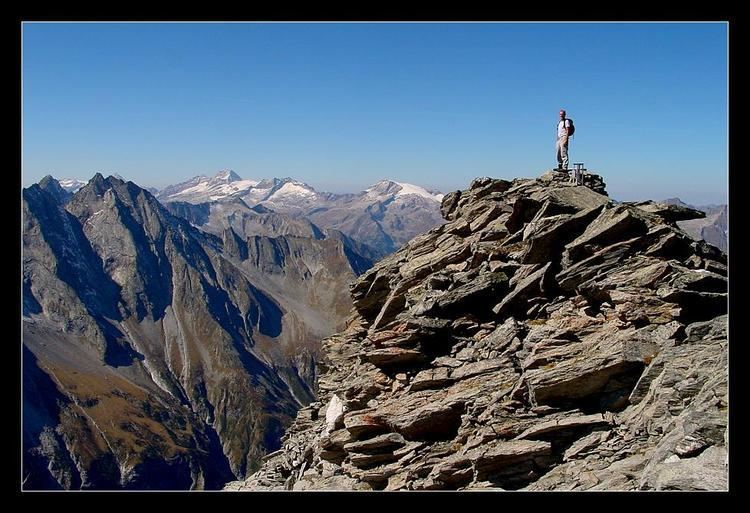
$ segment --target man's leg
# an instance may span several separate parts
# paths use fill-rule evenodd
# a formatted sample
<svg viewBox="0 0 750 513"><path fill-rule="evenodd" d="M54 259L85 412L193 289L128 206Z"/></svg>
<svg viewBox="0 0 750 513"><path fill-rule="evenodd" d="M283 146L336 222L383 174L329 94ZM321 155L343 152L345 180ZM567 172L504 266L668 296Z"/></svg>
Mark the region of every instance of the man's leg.
<svg viewBox="0 0 750 513"><path fill-rule="evenodd" d="M556 154L557 161L558 163L557 168L559 171L562 167L562 153L561 149L562 147L560 138L559 137L556 141Z"/></svg>
<svg viewBox="0 0 750 513"><path fill-rule="evenodd" d="M560 152L562 165L563 169L567 171L569 162L568 155L568 141L566 140L560 144Z"/></svg>

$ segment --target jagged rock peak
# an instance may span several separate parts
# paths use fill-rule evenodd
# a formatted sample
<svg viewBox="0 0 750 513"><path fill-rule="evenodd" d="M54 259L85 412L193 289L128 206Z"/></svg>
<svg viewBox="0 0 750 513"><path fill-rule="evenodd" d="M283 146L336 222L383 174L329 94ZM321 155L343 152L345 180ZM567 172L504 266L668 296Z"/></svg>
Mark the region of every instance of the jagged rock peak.
<svg viewBox="0 0 750 513"><path fill-rule="evenodd" d="M225 169L220 171L216 174L214 178L228 182L233 182L243 180L240 176L231 169Z"/></svg>
<svg viewBox="0 0 750 513"><path fill-rule="evenodd" d="M38 182L39 187L52 196L58 203L62 204L69 200L72 194L64 189L60 184L60 182L55 179L50 175L47 175Z"/></svg>
<svg viewBox="0 0 750 513"><path fill-rule="evenodd" d="M50 184L54 183L58 185L59 187L59 183L55 178L50 175L46 175L38 182L40 186L44 187L49 185Z"/></svg>
<svg viewBox="0 0 750 513"><path fill-rule="evenodd" d="M675 211L649 203L618 204L608 198L602 178L589 174L585 186L575 186L559 174L547 173L536 179L476 179L468 189L447 194L441 205L447 223L418 236L361 276L351 287L355 311L344 331L322 341L326 358L320 363L317 401L302 409L282 440L282 450L267 456L263 468L247 480L226 485L230 489L521 489L538 490L727 489L727 256L706 243L691 240L675 223Z"/></svg>

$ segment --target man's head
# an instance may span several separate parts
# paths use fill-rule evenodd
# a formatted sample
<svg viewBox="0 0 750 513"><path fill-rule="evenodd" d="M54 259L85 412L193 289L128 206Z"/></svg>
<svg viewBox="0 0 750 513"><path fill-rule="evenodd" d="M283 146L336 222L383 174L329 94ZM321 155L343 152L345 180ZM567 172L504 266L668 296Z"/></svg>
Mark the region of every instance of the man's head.
<svg viewBox="0 0 750 513"><path fill-rule="evenodd" d="M563 109L562 108L559 112L560 119L565 119L566 115L566 111Z"/></svg>

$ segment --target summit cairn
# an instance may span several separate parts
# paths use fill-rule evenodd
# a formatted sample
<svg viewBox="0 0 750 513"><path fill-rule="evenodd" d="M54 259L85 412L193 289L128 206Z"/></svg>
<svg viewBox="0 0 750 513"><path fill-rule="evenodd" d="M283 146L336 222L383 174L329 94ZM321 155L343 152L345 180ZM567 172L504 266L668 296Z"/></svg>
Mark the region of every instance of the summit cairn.
<svg viewBox="0 0 750 513"><path fill-rule="evenodd" d="M576 184L573 175L573 171L567 172L562 172L553 169L542 175L539 180L551 182L557 185L575 186L580 185L587 187L602 195L607 195L606 189L606 185L600 175L584 170L579 175L580 184Z"/></svg>

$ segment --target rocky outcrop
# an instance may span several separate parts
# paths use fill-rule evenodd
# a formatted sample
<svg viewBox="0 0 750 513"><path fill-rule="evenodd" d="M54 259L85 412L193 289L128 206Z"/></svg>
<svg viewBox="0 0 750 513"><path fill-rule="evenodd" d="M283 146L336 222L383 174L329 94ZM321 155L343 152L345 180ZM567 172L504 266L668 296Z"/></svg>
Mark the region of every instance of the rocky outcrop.
<svg viewBox="0 0 750 513"><path fill-rule="evenodd" d="M282 440L282 450L267 456L263 468L248 479L227 484L229 490L509 489L548 490L727 489L727 256L709 245L692 239L675 224L699 212L652 204L614 204L606 195L601 177L588 175L588 186L572 186L566 178L550 171L537 179L476 179L467 190L446 194L440 210L448 222L415 238L359 278L351 287L355 312L345 330L323 341L324 358L320 363L317 401L302 409Z"/></svg>
<svg viewBox="0 0 750 513"><path fill-rule="evenodd" d="M55 179L51 176L47 175L40 180L38 184L39 187L53 198L58 204L63 204L70 200L73 194L61 186L60 182Z"/></svg>

